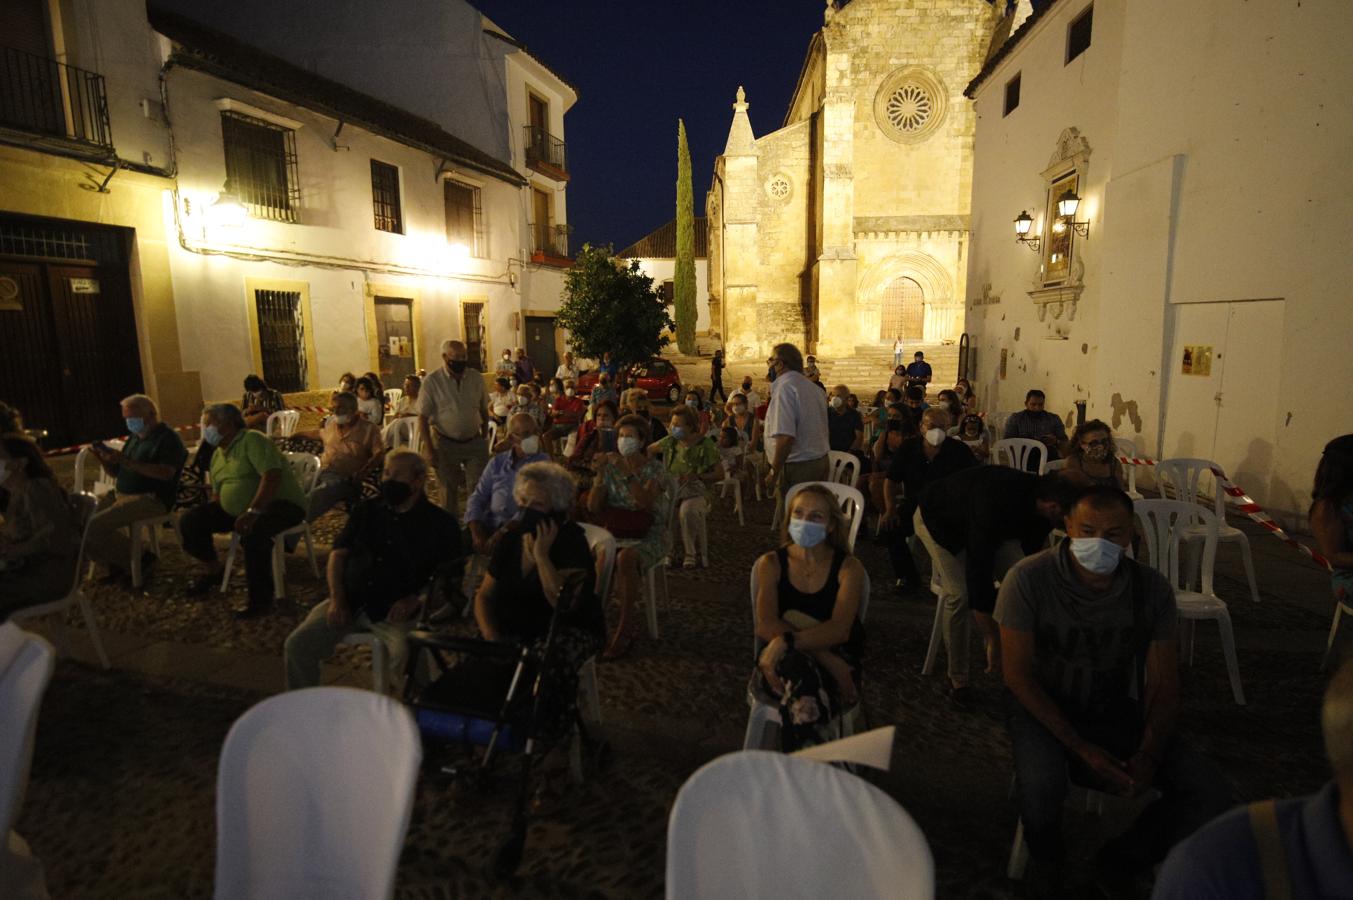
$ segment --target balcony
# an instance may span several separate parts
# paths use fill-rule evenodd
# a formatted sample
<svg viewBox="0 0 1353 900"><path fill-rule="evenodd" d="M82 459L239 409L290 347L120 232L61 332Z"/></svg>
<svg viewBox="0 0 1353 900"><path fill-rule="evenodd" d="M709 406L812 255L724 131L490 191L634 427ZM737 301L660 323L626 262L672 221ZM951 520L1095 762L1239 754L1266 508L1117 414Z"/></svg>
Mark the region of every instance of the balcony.
<svg viewBox="0 0 1353 900"><path fill-rule="evenodd" d="M542 226L531 225L532 249L531 259L532 263L565 268L572 266L573 261L568 252L568 237L572 227L565 225Z"/></svg>
<svg viewBox="0 0 1353 900"><path fill-rule="evenodd" d="M111 159L114 153L105 85L101 75L12 48L0 47L0 140L58 150L78 150L82 155L100 159Z"/></svg>
<svg viewBox="0 0 1353 900"><path fill-rule="evenodd" d="M565 142L551 135L542 127L527 124L524 128L525 138L525 159L528 167L558 181L569 181L566 158Z"/></svg>

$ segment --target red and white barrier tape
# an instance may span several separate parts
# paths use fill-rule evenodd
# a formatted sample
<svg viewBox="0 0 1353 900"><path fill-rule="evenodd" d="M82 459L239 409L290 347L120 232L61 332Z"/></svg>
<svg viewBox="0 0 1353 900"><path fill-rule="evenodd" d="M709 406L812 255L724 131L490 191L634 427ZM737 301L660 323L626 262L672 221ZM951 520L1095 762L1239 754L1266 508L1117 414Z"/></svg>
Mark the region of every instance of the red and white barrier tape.
<svg viewBox="0 0 1353 900"><path fill-rule="evenodd" d="M1269 514L1237 485L1230 481L1222 470L1216 467L1210 467L1211 472L1225 494L1231 498L1236 508L1277 538L1296 549L1326 569L1333 569L1329 561L1320 554L1291 537ZM1123 464L1143 466L1155 466L1157 461L1146 457L1131 457L1123 455L1116 458Z"/></svg>

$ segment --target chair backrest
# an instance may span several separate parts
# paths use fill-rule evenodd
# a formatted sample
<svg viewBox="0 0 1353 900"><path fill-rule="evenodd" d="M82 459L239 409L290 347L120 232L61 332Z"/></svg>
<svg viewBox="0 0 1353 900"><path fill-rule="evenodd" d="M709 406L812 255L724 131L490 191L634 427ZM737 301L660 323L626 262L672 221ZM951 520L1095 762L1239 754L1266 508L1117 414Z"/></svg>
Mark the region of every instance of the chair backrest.
<svg viewBox="0 0 1353 900"><path fill-rule="evenodd" d="M75 492L80 493L88 491L97 497L114 490L116 486L116 476L109 474L102 466L89 447L85 446L78 452L75 463L73 479ZM103 442L110 449L121 450L126 442L119 440L108 440ZM91 479L87 478L86 465L95 467Z"/></svg>
<svg viewBox="0 0 1353 900"><path fill-rule="evenodd" d="M55 654L51 646L40 637L20 629L15 623L0 624L0 834L8 836L17 819L27 784L33 748L35 728L42 697L54 669Z"/></svg>
<svg viewBox="0 0 1353 900"><path fill-rule="evenodd" d="M270 414L265 422L264 434L269 437L292 437L299 422L300 414L299 410L281 410Z"/></svg>
<svg viewBox="0 0 1353 900"><path fill-rule="evenodd" d="M868 571L862 567L863 585L857 615L859 620L862 624L866 621L870 598L872 589ZM756 607L756 601L758 590L758 584L755 565L753 565L750 576L750 593L752 609L753 626L755 629ZM753 659L758 658L760 650L759 643L753 630Z"/></svg>
<svg viewBox="0 0 1353 900"><path fill-rule="evenodd" d="M717 900L775 896L930 900L934 895L934 863L923 833L905 810L884 792L856 776L827 764L767 751L751 750L725 755L701 767L679 790L669 820L666 865L666 897L682 900Z"/></svg>
<svg viewBox="0 0 1353 900"><path fill-rule="evenodd" d="M1061 471L1065 469L1067 465L1067 460L1063 459L1049 461L1046 466L1046 472L1052 473Z"/></svg>
<svg viewBox="0 0 1353 900"><path fill-rule="evenodd" d="M413 717L403 704L375 692L341 687L320 687L292 691L263 700L241 716L227 734L220 759L217 794L216 900L281 900L293 898L392 898L396 870L410 818L415 784L423 750Z"/></svg>
<svg viewBox="0 0 1353 900"><path fill-rule="evenodd" d="M1204 525L1206 529L1201 564L1201 593L1210 596L1214 594L1214 569L1218 537L1218 520L1215 514L1203 507L1178 500L1144 499L1135 501L1134 510L1143 544L1149 554L1149 564L1166 577L1175 590L1184 590L1191 578L1189 573L1181 571L1181 540L1188 526Z"/></svg>
<svg viewBox="0 0 1353 900"><path fill-rule="evenodd" d="M300 483L303 491L308 495L314 488L320 469L320 458L313 454L289 451L284 454L288 461L296 478Z"/></svg>
<svg viewBox="0 0 1353 900"><path fill-rule="evenodd" d="M599 600L604 604L608 596L617 555L616 542L614 536L604 527L588 523L579 523L587 538L590 551L599 566L596 588Z"/></svg>
<svg viewBox="0 0 1353 900"><path fill-rule="evenodd" d="M993 447L993 459L1000 464L1026 472L1030 454L1038 453L1038 465L1037 472L1041 475L1046 473L1048 464L1048 455L1046 446L1040 441L1023 438L1009 438L996 441Z"/></svg>
<svg viewBox="0 0 1353 900"><path fill-rule="evenodd" d="M1115 435L1113 439L1117 455L1137 458L1139 454L1136 444L1131 440L1119 437ZM1137 466L1130 464L1122 464L1124 469L1129 493L1136 493Z"/></svg>
<svg viewBox="0 0 1353 900"><path fill-rule="evenodd" d="M858 478L860 467L860 459L851 453L840 451L829 451L827 455L830 467L829 481L855 487Z"/></svg>
<svg viewBox="0 0 1353 900"><path fill-rule="evenodd" d="M391 445L396 448L406 448L414 452L419 452L421 445L421 435L416 417L402 417L394 420L388 427Z"/></svg>
<svg viewBox="0 0 1353 900"><path fill-rule="evenodd" d="M1175 458L1159 461L1155 467L1161 496L1203 506L1210 505L1202 497L1200 489L1204 474L1212 480L1213 496L1211 504L1213 511L1221 520L1220 524L1224 524L1226 496L1212 473L1213 467L1222 472L1220 465L1210 460L1197 458Z"/></svg>
<svg viewBox="0 0 1353 900"><path fill-rule="evenodd" d="M391 388L384 391L384 396L386 404L393 410L403 397L403 393L402 389Z"/></svg>
<svg viewBox="0 0 1353 900"><path fill-rule="evenodd" d="M98 503L96 497L89 493L72 493L69 498L69 506L73 525L81 534L72 585L67 595L73 595L79 588L84 579L88 568L86 549L88 530Z"/></svg>
<svg viewBox="0 0 1353 900"><path fill-rule="evenodd" d="M494 453L493 448L497 441L498 427L498 423L494 420L490 420L487 425L487 444L490 454Z"/></svg>
<svg viewBox="0 0 1353 900"><path fill-rule="evenodd" d="M848 485L831 482L806 482L792 486L784 497L784 515L788 516L794 496L807 485L813 484L825 487L835 496L845 516L848 530L848 547L853 552L856 539L865 514L864 496L858 489Z"/></svg>

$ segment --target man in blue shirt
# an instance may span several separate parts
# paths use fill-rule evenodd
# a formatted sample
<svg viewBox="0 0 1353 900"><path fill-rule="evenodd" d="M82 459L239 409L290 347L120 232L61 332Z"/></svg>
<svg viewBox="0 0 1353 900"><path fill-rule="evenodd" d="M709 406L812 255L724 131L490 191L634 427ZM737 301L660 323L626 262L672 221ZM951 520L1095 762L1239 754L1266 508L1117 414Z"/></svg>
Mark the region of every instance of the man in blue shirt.
<svg viewBox="0 0 1353 900"><path fill-rule="evenodd" d="M907 366L906 373L909 385L919 385L924 389L931 382L933 374L931 365L924 361L924 353L918 350L914 355L914 361Z"/></svg>
<svg viewBox="0 0 1353 900"><path fill-rule="evenodd" d="M1025 409L1008 416L1002 437L1006 439L1017 438L1037 440L1043 444L1050 460L1061 459L1060 449L1069 441L1061 418L1045 409L1045 393L1039 389L1031 389L1026 394ZM1030 471L1036 471L1040 460L1031 453L1027 465Z"/></svg>
<svg viewBox="0 0 1353 900"><path fill-rule="evenodd" d="M1212 821L1173 849L1162 868L1152 900L1246 900L1281 897L1325 899L1353 897L1353 661L1344 665L1331 681L1323 699L1322 720L1324 739L1335 778L1314 795L1258 803L1235 809Z"/></svg>
<svg viewBox="0 0 1353 900"><path fill-rule="evenodd" d="M537 424L532 416L520 412L508 419L507 438L511 443L510 448L495 455L485 468L474 490L467 501L465 520L470 531L475 552L489 556L496 544L500 528L517 515L518 509L513 494L513 486L517 472L523 466L532 462L549 460L548 454L541 452Z"/></svg>

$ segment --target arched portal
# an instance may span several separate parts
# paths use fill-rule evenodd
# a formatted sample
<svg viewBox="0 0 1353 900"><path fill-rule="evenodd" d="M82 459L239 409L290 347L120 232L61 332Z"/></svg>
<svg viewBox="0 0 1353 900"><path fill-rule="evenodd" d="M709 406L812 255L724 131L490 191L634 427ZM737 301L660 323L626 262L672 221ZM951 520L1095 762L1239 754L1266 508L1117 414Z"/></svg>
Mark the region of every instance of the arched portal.
<svg viewBox="0 0 1353 900"><path fill-rule="evenodd" d="M879 339L884 342L891 342L899 335L907 342L918 342L924 340L924 293L919 283L911 278L903 276L893 279L885 288L882 296Z"/></svg>

